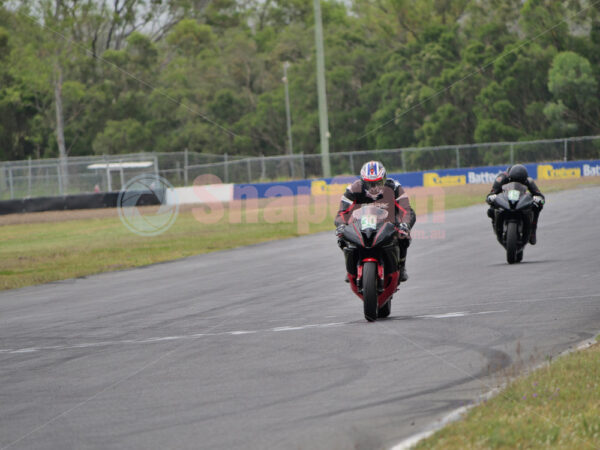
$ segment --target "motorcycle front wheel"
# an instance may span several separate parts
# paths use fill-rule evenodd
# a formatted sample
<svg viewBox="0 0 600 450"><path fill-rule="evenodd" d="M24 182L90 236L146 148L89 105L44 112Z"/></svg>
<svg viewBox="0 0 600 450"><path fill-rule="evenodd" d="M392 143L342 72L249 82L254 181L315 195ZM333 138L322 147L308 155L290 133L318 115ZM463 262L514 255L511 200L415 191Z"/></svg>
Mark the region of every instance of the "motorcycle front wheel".
<svg viewBox="0 0 600 450"><path fill-rule="evenodd" d="M518 251L517 255L516 262L519 263L522 261L523 257L523 249L519 250L521 251Z"/></svg>
<svg viewBox="0 0 600 450"><path fill-rule="evenodd" d="M377 299L378 295L377 288L377 277L378 279L377 263L373 262L366 262L363 267L362 280L364 311L364 316L367 321L375 321L377 318L377 308L378 310Z"/></svg>
<svg viewBox="0 0 600 450"><path fill-rule="evenodd" d="M507 226L506 246L507 262L511 264L518 262L518 224L515 222L510 222Z"/></svg>

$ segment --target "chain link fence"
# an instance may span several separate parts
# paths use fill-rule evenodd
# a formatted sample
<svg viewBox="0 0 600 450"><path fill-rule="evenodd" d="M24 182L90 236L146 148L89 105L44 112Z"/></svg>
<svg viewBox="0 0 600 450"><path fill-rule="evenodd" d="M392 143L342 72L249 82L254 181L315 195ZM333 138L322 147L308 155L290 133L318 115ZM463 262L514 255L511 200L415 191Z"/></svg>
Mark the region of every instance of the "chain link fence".
<svg viewBox="0 0 600 450"><path fill-rule="evenodd" d="M194 178L188 178L190 171L185 168L200 165L217 165L225 161L233 162L243 157L239 156L233 158L226 155L218 155L189 152L154 153L142 153L118 155L71 157L62 165L59 159L24 160L18 161L0 162L0 200L54 196L85 193L120 191L128 181L141 174L155 173L168 179L173 185L180 186L191 184Z"/></svg>
<svg viewBox="0 0 600 450"><path fill-rule="evenodd" d="M301 154L266 157L249 157L208 154L184 151L164 153L143 153L105 156L71 157L64 165L57 159L14 161L0 163L0 200L84 193L118 191L131 179L143 173L155 173L162 176L175 186L190 186L197 176L211 174L225 183L246 183L323 177L320 154ZM363 163L369 160L381 160L390 173L452 168L460 168L493 165L590 159L600 159L600 135L563 139L475 144L343 152L330 153L332 176L357 174Z"/></svg>

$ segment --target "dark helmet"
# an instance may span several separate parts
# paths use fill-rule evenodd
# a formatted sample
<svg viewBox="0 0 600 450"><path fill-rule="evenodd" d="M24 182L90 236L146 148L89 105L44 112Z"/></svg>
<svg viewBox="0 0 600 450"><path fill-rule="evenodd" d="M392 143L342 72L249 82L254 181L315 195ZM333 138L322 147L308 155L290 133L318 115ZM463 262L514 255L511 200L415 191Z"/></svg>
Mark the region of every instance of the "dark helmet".
<svg viewBox="0 0 600 450"><path fill-rule="evenodd" d="M508 177L511 182L518 182L523 184L527 182L528 177L528 173L526 167L520 164L516 164L511 167L508 171Z"/></svg>

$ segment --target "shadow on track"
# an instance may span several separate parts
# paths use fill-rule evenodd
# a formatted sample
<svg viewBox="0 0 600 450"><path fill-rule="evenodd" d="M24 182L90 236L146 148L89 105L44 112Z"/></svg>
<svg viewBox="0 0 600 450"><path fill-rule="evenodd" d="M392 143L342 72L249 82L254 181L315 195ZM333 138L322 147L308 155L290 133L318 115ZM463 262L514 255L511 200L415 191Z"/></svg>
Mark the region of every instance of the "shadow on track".
<svg viewBox="0 0 600 450"><path fill-rule="evenodd" d="M489 263L488 267L492 267L509 266L517 267L521 265L538 264L550 264L554 263L565 262L564 260L532 260L534 261L528 260L523 260L523 261L517 264L509 264L506 262L502 262L490 264Z"/></svg>

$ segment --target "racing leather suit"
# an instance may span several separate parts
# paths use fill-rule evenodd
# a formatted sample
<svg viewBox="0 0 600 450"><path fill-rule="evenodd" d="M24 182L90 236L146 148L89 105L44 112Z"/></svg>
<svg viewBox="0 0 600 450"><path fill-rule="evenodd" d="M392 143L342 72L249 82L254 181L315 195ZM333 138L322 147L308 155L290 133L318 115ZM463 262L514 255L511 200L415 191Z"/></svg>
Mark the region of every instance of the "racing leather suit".
<svg viewBox="0 0 600 450"><path fill-rule="evenodd" d="M507 172L503 172L498 175L494 182L490 192L488 195L494 194L498 194L502 192L502 186L511 182ZM522 184L528 188L532 196L538 196L545 200L545 196L541 192L532 178L528 177L526 182ZM543 204L537 204L533 209L532 234L535 235L537 228L539 214L543 208ZM491 206L488 210L488 215L492 220L493 224L495 220L495 209Z"/></svg>
<svg viewBox="0 0 600 450"><path fill-rule="evenodd" d="M364 204L376 204L388 211L388 220L395 224L406 223L411 230L416 221L416 215L410 204L408 195L397 181L388 178L384 185L383 192L375 199L368 197L362 180L358 180L348 185L341 199L340 206L335 221L336 226L347 224L354 210L359 208ZM340 245L344 253L347 272L355 276L357 272L357 251L351 246L347 246L341 240ZM410 237L395 239L397 250L397 266L404 270L408 246L410 245Z"/></svg>

